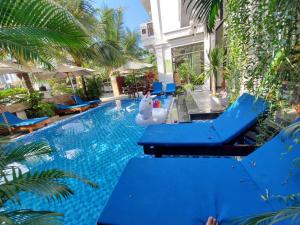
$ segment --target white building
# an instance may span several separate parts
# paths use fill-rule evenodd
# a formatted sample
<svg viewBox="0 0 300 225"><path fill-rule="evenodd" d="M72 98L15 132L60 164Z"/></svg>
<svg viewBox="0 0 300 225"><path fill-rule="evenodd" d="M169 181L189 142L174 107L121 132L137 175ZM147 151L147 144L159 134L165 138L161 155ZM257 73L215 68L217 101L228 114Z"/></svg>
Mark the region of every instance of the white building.
<svg viewBox="0 0 300 225"><path fill-rule="evenodd" d="M155 54L157 58L157 63L159 78L163 83L173 82L173 73L181 62L188 61L196 73L200 74L203 70L203 66L209 65L208 55L210 47L214 47L215 43L215 35L208 36L204 31L203 25L199 25L190 20L190 12L186 12L186 7L183 6L183 0L141 0L142 3L149 15L150 21L147 22L140 25L141 39L144 47ZM210 89L210 82L208 79L205 85L207 89ZM217 81L219 84L221 81Z"/></svg>
<svg viewBox="0 0 300 225"><path fill-rule="evenodd" d="M4 87L8 85L10 85L16 82L18 82L21 80L14 74L2 74L4 75L0 75L0 87Z"/></svg>

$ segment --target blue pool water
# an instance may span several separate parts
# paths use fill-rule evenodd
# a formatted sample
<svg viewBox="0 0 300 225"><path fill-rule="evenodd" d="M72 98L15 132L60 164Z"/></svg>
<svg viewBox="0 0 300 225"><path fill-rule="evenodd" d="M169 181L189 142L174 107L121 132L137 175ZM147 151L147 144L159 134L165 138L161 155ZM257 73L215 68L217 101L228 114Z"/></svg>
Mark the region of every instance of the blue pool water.
<svg viewBox="0 0 300 225"><path fill-rule="evenodd" d="M37 141L43 141L48 143L57 150L55 153L46 157L41 161L34 161L27 164L30 169L35 169L39 170L52 168L56 168L72 172L89 179L100 185L100 189L94 189L82 183L73 180L67 181L76 194L61 203L57 202L48 203L46 200L42 200L27 194L21 195L22 203L22 208L28 208L36 210L49 210L64 213L64 224L82 224L86 225L95 224L112 191L129 159L143 154L142 148L136 144L145 129L135 124L135 118L138 112L138 102L135 100L125 100L117 104L113 102L102 106L53 125L47 128L38 131L20 138L17 142L21 144Z"/></svg>

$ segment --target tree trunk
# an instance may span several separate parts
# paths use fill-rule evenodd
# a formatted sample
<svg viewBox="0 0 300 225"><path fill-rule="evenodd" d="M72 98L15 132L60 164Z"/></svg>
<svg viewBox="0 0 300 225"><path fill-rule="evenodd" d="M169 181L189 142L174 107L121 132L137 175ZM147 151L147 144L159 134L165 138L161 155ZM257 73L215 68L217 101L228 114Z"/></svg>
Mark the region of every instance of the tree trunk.
<svg viewBox="0 0 300 225"><path fill-rule="evenodd" d="M88 99L88 94L87 87L85 79L83 75L81 75L81 80L84 93L85 97L87 97Z"/></svg>
<svg viewBox="0 0 300 225"><path fill-rule="evenodd" d="M118 86L116 78L117 77L112 75L113 73L112 69L110 72L109 70L109 76L111 80L112 89L113 91L114 97L119 97L120 95Z"/></svg>
<svg viewBox="0 0 300 225"><path fill-rule="evenodd" d="M216 78L217 74L214 72L212 72L211 77L211 87L212 95L216 95Z"/></svg>
<svg viewBox="0 0 300 225"><path fill-rule="evenodd" d="M81 75L81 81L83 90L85 97L88 97L88 92L86 82L83 75ZM75 65L79 67L82 67L82 62L81 64L80 60L76 59L76 57L73 57L74 61L75 61Z"/></svg>
<svg viewBox="0 0 300 225"><path fill-rule="evenodd" d="M10 134L14 134L12 132L12 128L11 128L9 123L6 117L4 111L5 113L5 106L0 105L0 111L2 116L4 120L5 125L6 125Z"/></svg>
<svg viewBox="0 0 300 225"><path fill-rule="evenodd" d="M18 78L21 79L23 78L24 81L26 86L30 93L33 93L34 91L34 89L32 83L28 74L26 73L17 73Z"/></svg>

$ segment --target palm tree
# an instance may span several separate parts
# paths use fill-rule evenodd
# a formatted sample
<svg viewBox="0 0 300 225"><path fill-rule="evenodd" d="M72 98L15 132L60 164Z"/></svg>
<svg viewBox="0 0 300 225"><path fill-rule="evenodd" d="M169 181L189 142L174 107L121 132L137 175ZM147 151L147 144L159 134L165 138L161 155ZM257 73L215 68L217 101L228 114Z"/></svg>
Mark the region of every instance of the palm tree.
<svg viewBox="0 0 300 225"><path fill-rule="evenodd" d="M25 1L21 0L0 0L0 34L0 46L1 50L12 56L21 62L26 62L31 61L39 63L50 69L52 68L51 61L51 54L54 49L65 50L71 49L76 51L83 47L88 46L90 42L90 39L82 25L67 11L59 5L47 0L29 0Z"/></svg>
<svg viewBox="0 0 300 225"><path fill-rule="evenodd" d="M71 0L73 1L65 0L53 0L62 6L72 14L91 34L94 30L98 20L97 15L98 9L94 7L91 0Z"/></svg>
<svg viewBox="0 0 300 225"><path fill-rule="evenodd" d="M98 23L97 15L98 9L95 8L90 0L75 0L71 1L67 0L55 0L55 3L56 2L62 6L72 14L87 30L91 37ZM87 48L83 48L79 51L73 51L71 48L67 53L72 57L74 62L76 66L82 67L85 61L89 61L95 57L89 45ZM81 81L83 88L83 89L85 96L88 96L87 91L87 87L86 82L83 75L82 77L81 75ZM66 56L66 54L63 55Z"/></svg>
<svg viewBox="0 0 300 225"><path fill-rule="evenodd" d="M107 69L110 77L112 78L112 75L115 69L126 63L126 61L140 58L143 53L142 49L138 46L139 38L139 34L128 29L124 27L123 20L123 9L113 9L105 8L101 10L100 22L96 33L98 40L94 45L94 51L100 53L105 60L98 62ZM116 82L113 78L112 83L115 97L119 95Z"/></svg>
<svg viewBox="0 0 300 225"><path fill-rule="evenodd" d="M210 68L209 70L211 74L211 78L213 81L211 82L212 86L211 88L212 90L212 94L215 95L216 93L216 80L220 72L221 67L223 64L223 57L224 53L223 49L219 47L216 47L212 49L209 54Z"/></svg>
<svg viewBox="0 0 300 225"><path fill-rule="evenodd" d="M25 1L21 0L0 0L0 49L3 55L9 55L17 60L20 64L31 62L42 64L47 68L52 69L51 60L55 54L55 50L66 51L71 50L78 53L80 49L89 45L90 39L82 25L67 11L59 5L47 0L29 0ZM20 77L23 77L30 91L33 90L29 76L26 74L20 74Z"/></svg>
<svg viewBox="0 0 300 225"><path fill-rule="evenodd" d="M19 198L19 193L24 192L32 193L39 197L45 198L50 201L61 201L67 198L74 193L73 190L68 187L64 181L70 178L77 179L85 183L94 188L98 187L96 184L86 179L84 179L72 173L65 172L57 169L52 169L41 171L29 172L24 172L19 165L23 162L32 158L40 158L53 153L53 149L48 145L44 143L32 143L27 145L23 145L10 150L5 149L2 144L0 147L0 209L1 207L0 218L1 224L58 224L62 223L61 218L63 214L50 211L38 211L26 209L10 211L5 210L5 205L9 200L17 204L22 205L22 199Z"/></svg>
<svg viewBox="0 0 300 225"><path fill-rule="evenodd" d="M195 21L197 21L203 24L204 24L206 32L210 41L209 42L209 49L210 55L212 53L211 48L211 33L213 33L218 15L220 10L222 14L222 12L223 0L183 0L186 5L187 10L190 9L191 13L190 17ZM216 92L216 76L214 72L212 72L211 75L211 85L212 93L215 94Z"/></svg>
<svg viewBox="0 0 300 225"><path fill-rule="evenodd" d="M223 0L185 0L184 3L186 4L186 8L191 10L192 11L191 18L195 21L197 21L204 24L208 33L212 33L214 28L215 28L216 20L219 14L219 10L221 9L223 4Z"/></svg>

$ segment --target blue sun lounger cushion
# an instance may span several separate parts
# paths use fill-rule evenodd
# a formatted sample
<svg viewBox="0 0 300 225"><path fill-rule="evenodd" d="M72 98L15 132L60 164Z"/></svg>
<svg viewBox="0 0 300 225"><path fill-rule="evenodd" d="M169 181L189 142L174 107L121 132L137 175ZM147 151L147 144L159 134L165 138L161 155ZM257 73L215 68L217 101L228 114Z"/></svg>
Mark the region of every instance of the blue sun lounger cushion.
<svg viewBox="0 0 300 225"><path fill-rule="evenodd" d="M211 121L203 121L190 123L149 125L138 142L139 145L172 147L173 146L219 146L230 142L253 126L256 122L259 116L263 115L267 111L268 105L263 99L259 98L257 99L249 94L245 93L240 97L216 119Z"/></svg>
<svg viewBox="0 0 300 225"><path fill-rule="evenodd" d="M176 87L174 83L168 83L166 86L165 94L174 94L176 90Z"/></svg>
<svg viewBox="0 0 300 225"><path fill-rule="evenodd" d="M292 140L283 141L281 133L241 162L239 162L232 158L135 158L129 162L104 209L98 220L98 224L147 225L194 225L205 224L209 215L217 218L219 224L231 224L233 219L272 211L287 207L286 203L275 196L286 195L299 192L300 182L299 176L300 168L293 166L293 160L300 157L300 145L293 143L294 150L289 152L286 146L292 144ZM278 224L292 224L290 220Z"/></svg>
<svg viewBox="0 0 300 225"><path fill-rule="evenodd" d="M153 82L153 91L150 93L153 95L158 95L162 93L163 91L163 87L162 82Z"/></svg>
<svg viewBox="0 0 300 225"><path fill-rule="evenodd" d="M4 112L6 118L10 126L18 127L27 126L33 125L39 123L48 119L48 117L44 117L29 119L24 119L24 120L19 118L13 114L9 112ZM3 116L1 114L0 119L0 124L4 126L8 126L5 123Z"/></svg>
<svg viewBox="0 0 300 225"><path fill-rule="evenodd" d="M73 95L71 96L74 101L75 101L77 105L84 104L100 104L101 102L101 100L94 100L84 101L80 96L76 95Z"/></svg>

